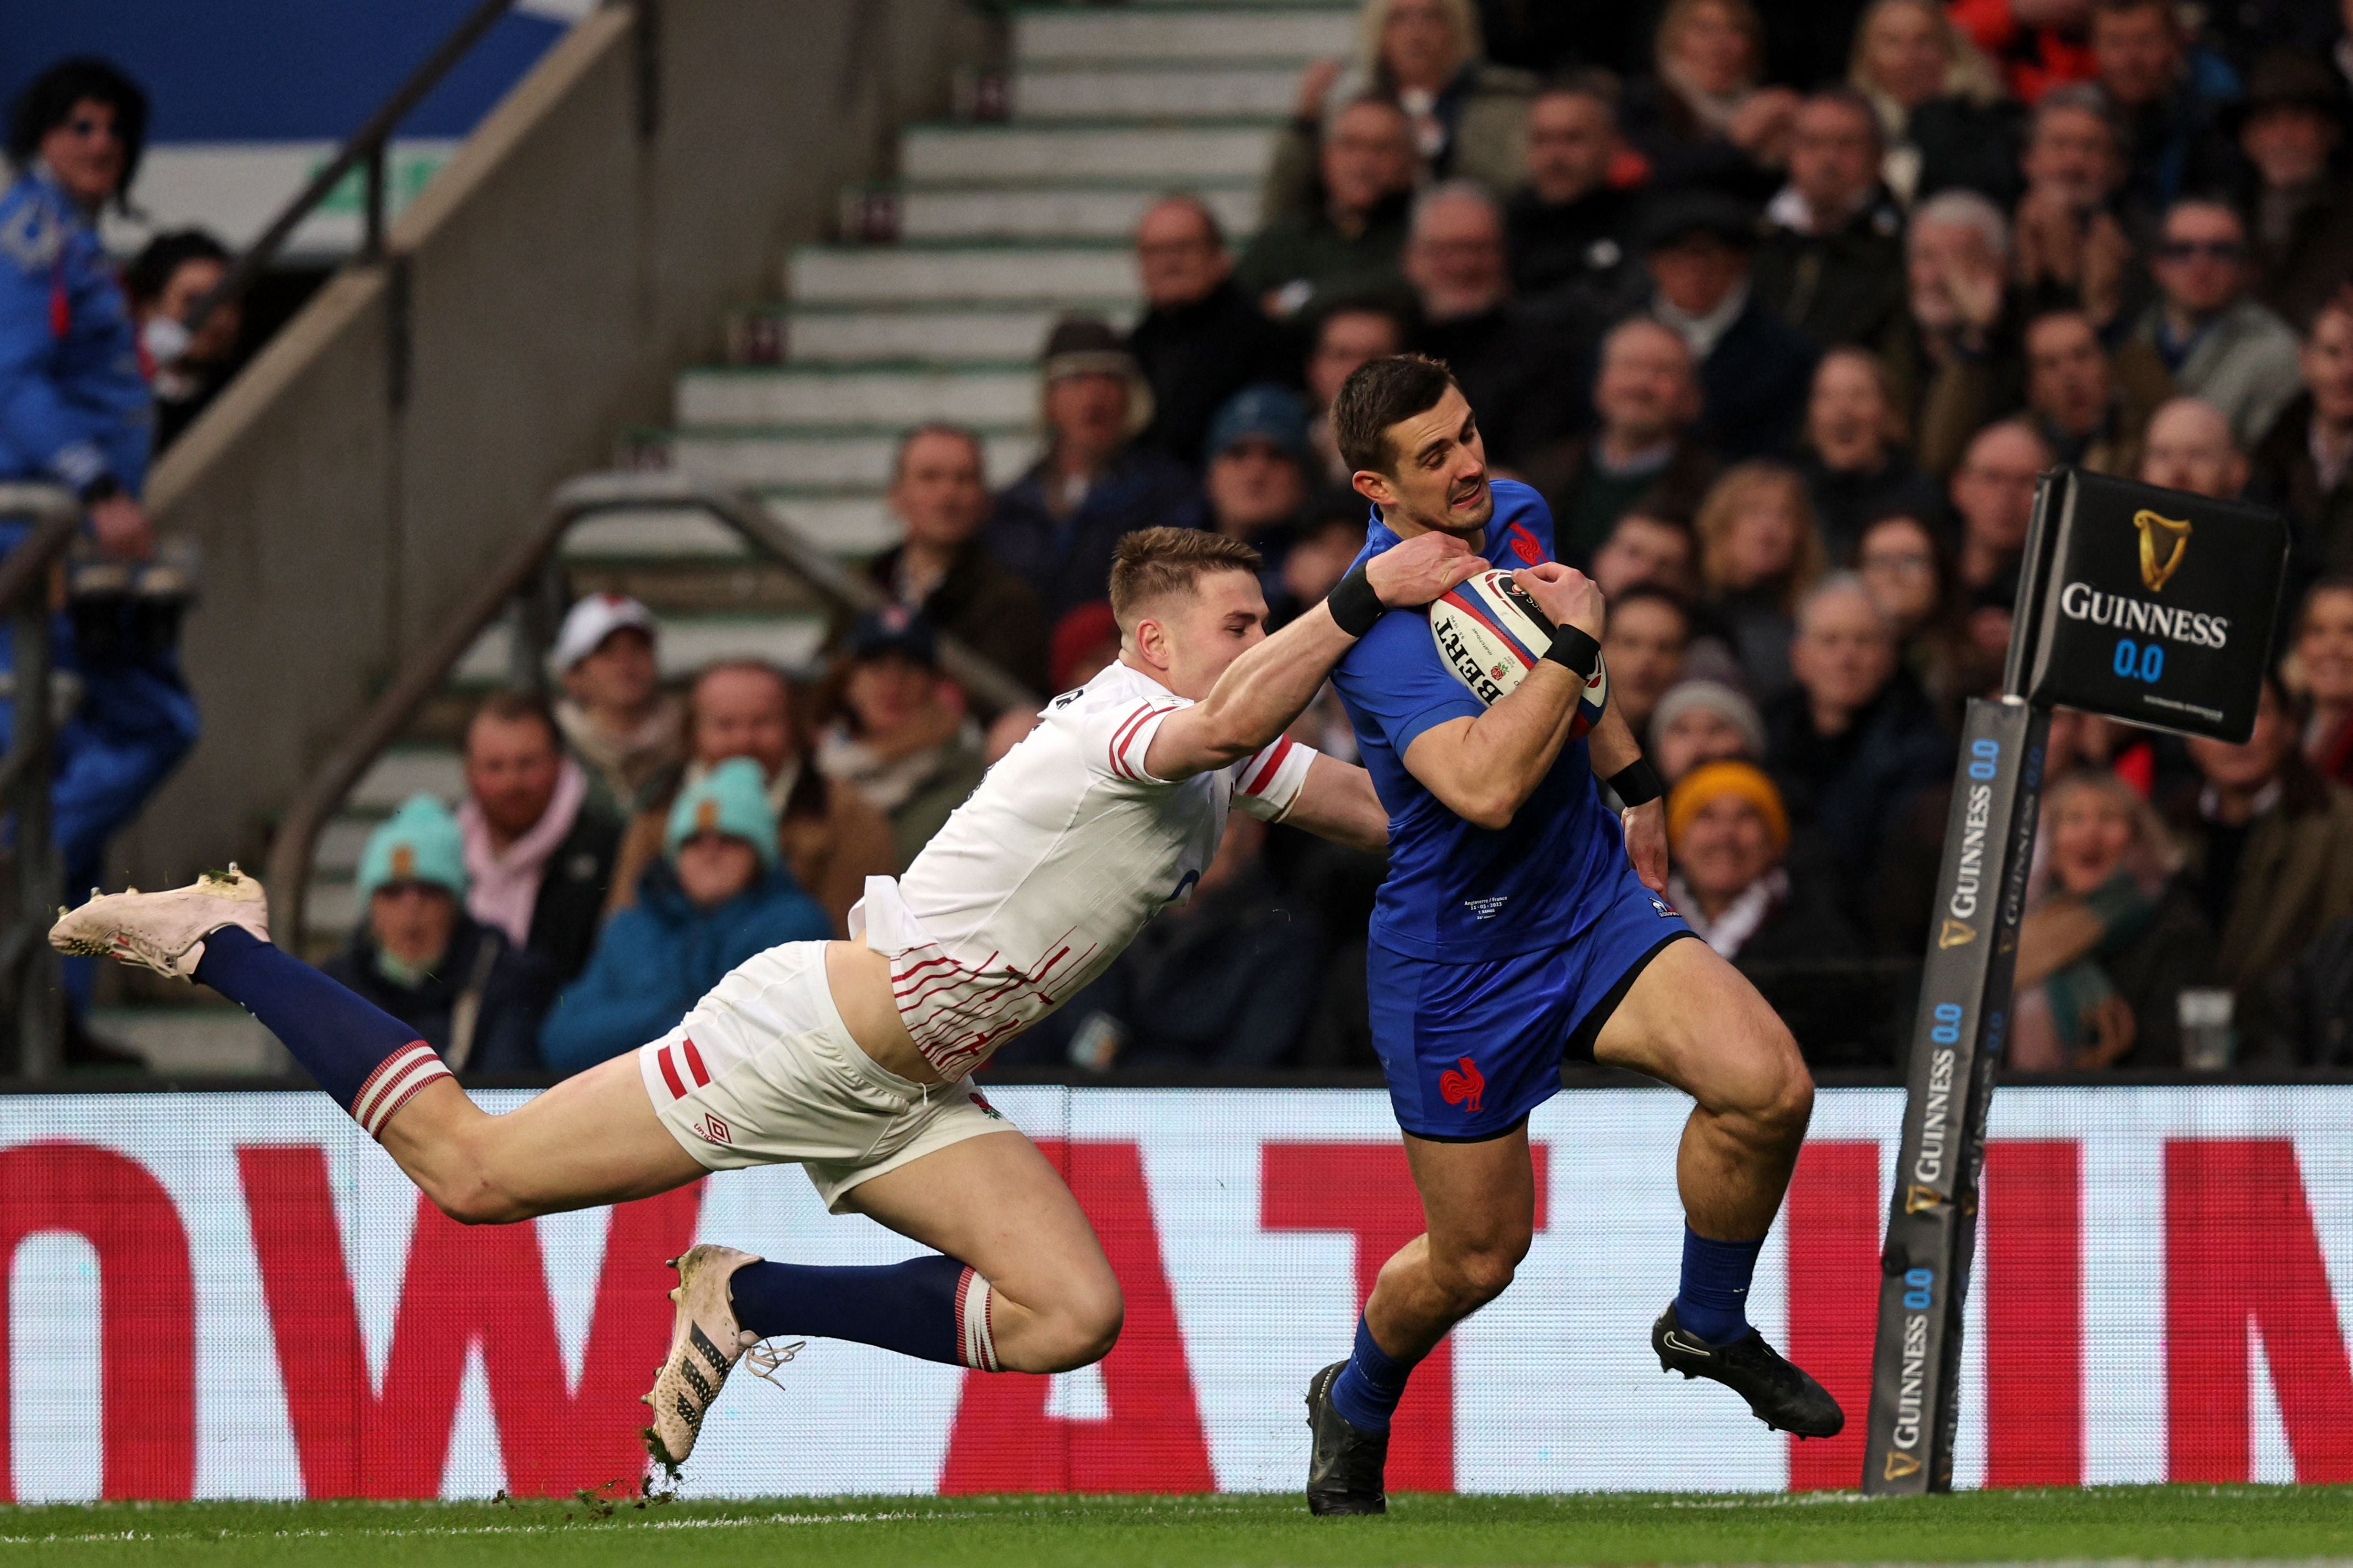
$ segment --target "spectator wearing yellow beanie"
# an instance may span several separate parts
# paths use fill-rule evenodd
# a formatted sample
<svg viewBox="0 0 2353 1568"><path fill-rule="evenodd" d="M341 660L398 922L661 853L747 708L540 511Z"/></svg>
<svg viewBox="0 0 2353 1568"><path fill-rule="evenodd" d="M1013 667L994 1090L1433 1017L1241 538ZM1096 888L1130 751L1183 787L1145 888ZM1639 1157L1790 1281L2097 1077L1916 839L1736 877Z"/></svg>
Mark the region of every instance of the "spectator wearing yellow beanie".
<svg viewBox="0 0 2353 1568"><path fill-rule="evenodd" d="M1824 984L1825 967L1862 956L1862 942L1831 899L1791 875L1784 863L1790 841L1789 819L1778 791L1762 769L1744 760L1719 760L1703 763L1687 773L1668 795L1667 822L1673 868L1668 897L1699 937L1747 974L1782 1015L1810 1057L1819 1042L1849 1028L1848 1008L1831 1005L1841 994L1835 984Z"/></svg>

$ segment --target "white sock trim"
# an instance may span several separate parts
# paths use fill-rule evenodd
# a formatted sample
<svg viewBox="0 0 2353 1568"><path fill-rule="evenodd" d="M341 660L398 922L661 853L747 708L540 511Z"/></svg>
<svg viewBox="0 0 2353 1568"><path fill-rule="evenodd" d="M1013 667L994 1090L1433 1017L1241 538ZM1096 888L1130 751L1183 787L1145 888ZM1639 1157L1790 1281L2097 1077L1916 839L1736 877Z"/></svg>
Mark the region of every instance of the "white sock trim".
<svg viewBox="0 0 2353 1568"><path fill-rule="evenodd" d="M384 1124L418 1091L438 1079L454 1077L434 1050L421 1040L407 1045L383 1060L364 1082L351 1106L351 1114L372 1138L380 1138Z"/></svg>
<svg viewBox="0 0 2353 1568"><path fill-rule="evenodd" d="M994 1343L990 1302L992 1291L988 1282L967 1266L960 1277L956 1292L956 1309L961 1331L963 1363L967 1367L992 1372L1002 1371Z"/></svg>

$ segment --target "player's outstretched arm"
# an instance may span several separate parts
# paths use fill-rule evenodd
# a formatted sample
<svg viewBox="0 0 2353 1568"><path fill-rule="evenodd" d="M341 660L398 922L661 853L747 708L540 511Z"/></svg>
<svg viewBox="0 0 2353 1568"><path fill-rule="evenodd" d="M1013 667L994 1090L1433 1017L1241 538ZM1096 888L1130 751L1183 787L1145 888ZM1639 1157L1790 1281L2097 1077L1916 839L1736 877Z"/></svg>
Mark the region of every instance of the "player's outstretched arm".
<svg viewBox="0 0 2353 1568"><path fill-rule="evenodd" d="M1298 796L1281 820L1350 847L1377 852L1387 846L1388 817L1366 769L1318 754L1314 760Z"/></svg>
<svg viewBox="0 0 2353 1568"><path fill-rule="evenodd" d="M1157 728L1145 759L1151 776L1170 782L1230 765L1272 742L1312 701L1334 666L1362 633L1344 629L1327 599L1238 658L1203 700L1170 714ZM1416 536L1370 559L1364 569L1383 609L1423 605L1487 567L1459 539L1434 532Z"/></svg>
<svg viewBox="0 0 2353 1568"><path fill-rule="evenodd" d="M1402 759L1408 770L1456 815L1483 828L1503 829L1549 772L1572 730L1577 703L1584 689L1584 675L1548 655L1517 686L1481 715L1453 719L1427 730L1409 745ZM1514 574L1566 637L1572 628L1598 646L1603 614L1600 592L1584 574L1550 562Z"/></svg>

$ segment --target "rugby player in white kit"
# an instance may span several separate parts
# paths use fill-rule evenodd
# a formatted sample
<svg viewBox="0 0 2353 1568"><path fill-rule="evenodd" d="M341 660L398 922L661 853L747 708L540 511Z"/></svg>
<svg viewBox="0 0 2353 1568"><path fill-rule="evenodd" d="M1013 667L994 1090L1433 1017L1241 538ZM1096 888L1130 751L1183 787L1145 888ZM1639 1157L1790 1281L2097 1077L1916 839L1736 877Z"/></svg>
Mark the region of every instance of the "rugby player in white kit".
<svg viewBox="0 0 2353 1568"><path fill-rule="evenodd" d="M1065 1372L1104 1356L1122 1323L1122 1293L1090 1225L1054 1167L965 1082L991 1053L1098 975L1161 908L1184 900L1214 854L1229 805L1360 847L1385 843L1388 820L1366 775L1281 735L1383 605L1424 605L1486 564L1444 533L1419 535L1358 567L1325 601L1270 638L1255 552L1211 532L1155 528L1123 541L1110 583L1121 654L1086 687L1054 699L1033 731L998 763L899 879L871 878L849 942L792 943L763 952L728 974L665 1037L563 1082L504 1116L483 1113L415 1032L269 942L262 889L234 868L171 892L97 897L57 921L52 944L204 982L252 1010L444 1212L466 1223L498 1223L648 1196L732 1166L800 1163L832 1211L862 1213L934 1251L901 1264L867 1268L794 1266L702 1244L680 1258L673 1344L649 1394L649 1452L671 1468L685 1459L719 1386L750 1347L786 1336L839 1337L985 1371Z"/></svg>

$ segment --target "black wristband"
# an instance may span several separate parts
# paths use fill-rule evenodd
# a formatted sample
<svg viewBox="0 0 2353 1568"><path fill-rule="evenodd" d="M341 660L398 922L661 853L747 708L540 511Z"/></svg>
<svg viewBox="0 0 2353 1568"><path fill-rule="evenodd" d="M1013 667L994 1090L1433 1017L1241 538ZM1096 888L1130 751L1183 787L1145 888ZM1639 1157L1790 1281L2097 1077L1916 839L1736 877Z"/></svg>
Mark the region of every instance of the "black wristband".
<svg viewBox="0 0 2353 1568"><path fill-rule="evenodd" d="M1352 637L1362 637L1371 630L1386 609L1369 581L1366 565L1359 562L1330 591L1324 604L1340 629Z"/></svg>
<svg viewBox="0 0 2353 1568"><path fill-rule="evenodd" d="M1580 682L1589 682L1600 658L1600 646L1595 638L1575 626L1564 625L1556 628L1545 658L1565 667L1577 675Z"/></svg>
<svg viewBox="0 0 2353 1568"><path fill-rule="evenodd" d="M1662 780L1646 759L1639 758L1606 780L1607 784L1626 808L1632 808L1660 799L1664 794Z"/></svg>

